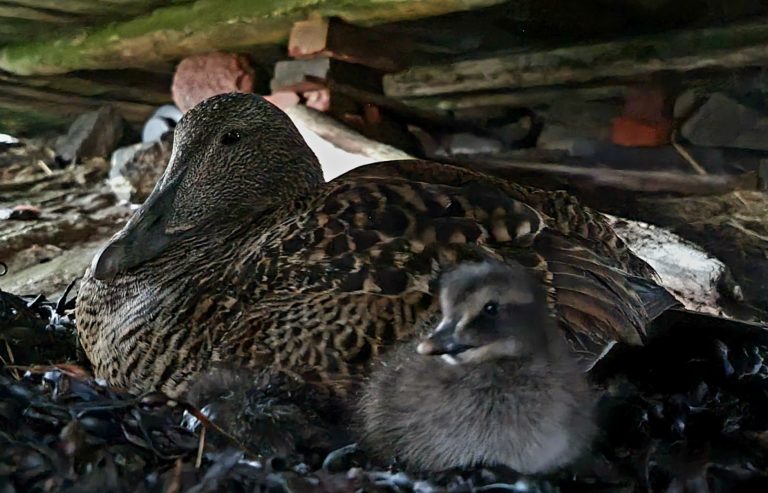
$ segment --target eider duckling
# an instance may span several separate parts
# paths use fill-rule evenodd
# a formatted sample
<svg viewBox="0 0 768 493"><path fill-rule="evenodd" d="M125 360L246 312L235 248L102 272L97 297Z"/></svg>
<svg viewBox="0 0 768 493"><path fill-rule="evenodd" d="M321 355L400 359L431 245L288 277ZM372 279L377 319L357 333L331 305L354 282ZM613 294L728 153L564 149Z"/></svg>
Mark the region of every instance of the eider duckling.
<svg viewBox="0 0 768 493"><path fill-rule="evenodd" d="M589 446L596 428L592 420L593 399L586 379L568 348L547 303L545 289L519 264L486 263L466 263L443 275L440 284L441 321L433 333L419 344L416 351L409 345L402 347L374 370L360 403L363 442L369 452L383 459L398 457L409 469L434 471L483 465L502 465L527 474L551 471L572 462Z"/></svg>

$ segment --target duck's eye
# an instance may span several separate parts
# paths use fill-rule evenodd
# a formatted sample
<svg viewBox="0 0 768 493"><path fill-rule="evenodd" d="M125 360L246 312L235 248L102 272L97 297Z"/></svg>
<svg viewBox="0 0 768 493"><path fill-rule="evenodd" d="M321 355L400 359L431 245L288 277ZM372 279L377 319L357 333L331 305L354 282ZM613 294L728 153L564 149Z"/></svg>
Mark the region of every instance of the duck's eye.
<svg viewBox="0 0 768 493"><path fill-rule="evenodd" d="M222 145L229 146L235 144L241 140L241 135L239 131L233 130L227 132L221 136L220 141Z"/></svg>
<svg viewBox="0 0 768 493"><path fill-rule="evenodd" d="M486 303L483 308L483 313L489 316L495 317L498 313L498 309L499 307L497 302L493 301Z"/></svg>

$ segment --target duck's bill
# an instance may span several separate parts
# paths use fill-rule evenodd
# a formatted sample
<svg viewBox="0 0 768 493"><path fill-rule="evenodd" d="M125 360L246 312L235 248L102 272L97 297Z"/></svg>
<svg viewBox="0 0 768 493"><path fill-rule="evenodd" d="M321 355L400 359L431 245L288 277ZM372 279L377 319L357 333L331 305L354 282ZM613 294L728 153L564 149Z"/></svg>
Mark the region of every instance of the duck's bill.
<svg viewBox="0 0 768 493"><path fill-rule="evenodd" d="M417 348L418 353L424 355L450 355L455 356L473 347L461 343L456 340L454 336L457 322L455 321L444 319L430 336L419 344Z"/></svg>
<svg viewBox="0 0 768 493"><path fill-rule="evenodd" d="M178 234L166 232L167 218L178 187L173 183L163 187L157 186L150 196L136 212L125 227L98 252L92 261L91 270L93 277L99 280L106 281L114 279L119 273L127 271L161 255Z"/></svg>

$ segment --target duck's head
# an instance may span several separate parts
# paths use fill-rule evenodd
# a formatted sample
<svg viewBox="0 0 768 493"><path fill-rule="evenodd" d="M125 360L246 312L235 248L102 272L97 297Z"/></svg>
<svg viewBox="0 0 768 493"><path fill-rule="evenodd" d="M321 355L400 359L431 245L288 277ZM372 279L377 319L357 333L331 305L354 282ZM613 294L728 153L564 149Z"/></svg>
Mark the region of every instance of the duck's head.
<svg viewBox="0 0 768 493"><path fill-rule="evenodd" d="M278 108L257 95L233 93L215 96L204 101L185 114L175 129L173 150L168 166L149 197L127 224L95 257L92 264L92 274L96 279L106 280L161 255L175 240L198 235L211 235L253 220L318 187L323 183L322 169L317 159L287 115Z"/></svg>
<svg viewBox="0 0 768 493"><path fill-rule="evenodd" d="M443 355L444 360L452 364L478 363L503 358L515 358L547 354L552 333L549 329L554 323L547 301L545 288L520 264L506 264L488 261L480 263L464 263L443 275L440 282L440 301L442 312L442 319L436 329L417 348L419 353L425 355Z"/></svg>

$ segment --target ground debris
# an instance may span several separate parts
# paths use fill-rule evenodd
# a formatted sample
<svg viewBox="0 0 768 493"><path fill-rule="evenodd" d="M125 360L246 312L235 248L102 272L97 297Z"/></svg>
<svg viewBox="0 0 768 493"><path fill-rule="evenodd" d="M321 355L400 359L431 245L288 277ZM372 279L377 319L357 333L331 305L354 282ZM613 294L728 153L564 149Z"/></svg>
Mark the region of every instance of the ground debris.
<svg viewBox="0 0 768 493"><path fill-rule="evenodd" d="M130 214L129 206L119 204L107 185L108 164L103 158L95 158L68 165L57 164L53 151L44 146L30 143L20 143L16 147L0 149L0 255L0 259L7 267L7 274L3 279L2 288L15 292L45 292L51 295L60 294L73 278L81 276L94 254L97 247L125 222Z"/></svg>
<svg viewBox="0 0 768 493"><path fill-rule="evenodd" d="M49 301L43 295L33 296L19 296L0 290L0 359L5 365L20 366L51 362L74 361L79 359L74 320L74 296L70 293L75 282L72 282L58 301Z"/></svg>
<svg viewBox="0 0 768 493"><path fill-rule="evenodd" d="M0 368L0 491L76 491L207 492L230 491L308 492L460 492L653 491L752 491L768 479L768 334L763 329L733 321L729 327L718 326L719 318L662 317L658 322L660 335L644 348L621 348L600 362L591 375L595 386L604 390L598 406L601 433L590 456L567 469L544 476L526 477L501 467L427 474L412 474L394 459L390 464L372 463L358 446L350 445L338 450L281 456L254 455L208 425L191 427L186 424L190 415L203 416L195 407L156 391L139 397L94 381L86 368L73 364L31 366L17 379L11 367ZM201 437L203 428L211 440Z"/></svg>

